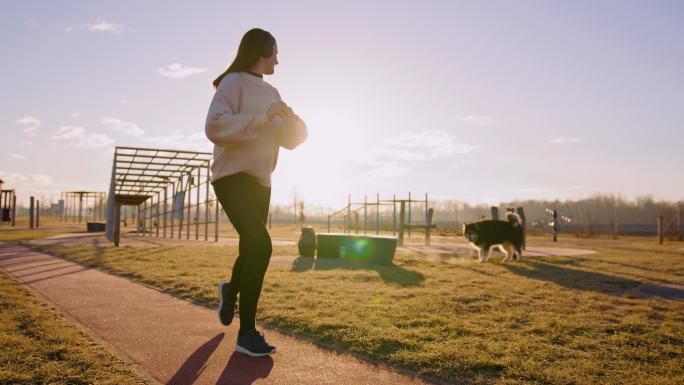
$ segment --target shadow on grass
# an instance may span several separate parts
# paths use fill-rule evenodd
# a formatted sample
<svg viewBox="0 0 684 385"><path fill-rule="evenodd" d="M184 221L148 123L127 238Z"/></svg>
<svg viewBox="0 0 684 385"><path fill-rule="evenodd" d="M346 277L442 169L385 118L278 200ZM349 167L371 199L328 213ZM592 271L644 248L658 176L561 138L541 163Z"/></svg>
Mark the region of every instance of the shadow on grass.
<svg viewBox="0 0 684 385"><path fill-rule="evenodd" d="M293 262L291 271L298 272L302 272L310 270L330 270L334 269L357 270L369 270L376 271L385 283L395 284L403 287L418 286L426 279L420 272L408 270L393 264L385 265L356 263L348 260L340 259L331 259L307 257L299 257Z"/></svg>
<svg viewBox="0 0 684 385"><path fill-rule="evenodd" d="M516 274L534 279L552 282L569 289L598 292L613 295L620 296L634 289L640 289L640 293L671 299L684 299L684 290L658 285L646 285L642 282L621 277L603 274L598 272L566 268L555 264L537 261L528 261L521 264L502 264L503 267Z"/></svg>

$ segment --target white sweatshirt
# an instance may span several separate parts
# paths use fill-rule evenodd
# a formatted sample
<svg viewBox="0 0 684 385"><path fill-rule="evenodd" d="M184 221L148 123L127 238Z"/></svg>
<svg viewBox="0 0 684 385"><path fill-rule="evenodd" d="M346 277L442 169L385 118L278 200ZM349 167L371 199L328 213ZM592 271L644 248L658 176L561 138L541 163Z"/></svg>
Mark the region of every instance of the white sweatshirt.
<svg viewBox="0 0 684 385"><path fill-rule="evenodd" d="M306 140L308 133L305 123L298 117L284 118L274 117L269 123L266 112L272 103L282 99L275 88L261 78L247 73L228 73L220 82L210 106L205 126L205 134L214 144L212 170L212 182L226 176L241 172L254 176L263 186L270 187L272 173L276 167L280 146L291 150Z"/></svg>

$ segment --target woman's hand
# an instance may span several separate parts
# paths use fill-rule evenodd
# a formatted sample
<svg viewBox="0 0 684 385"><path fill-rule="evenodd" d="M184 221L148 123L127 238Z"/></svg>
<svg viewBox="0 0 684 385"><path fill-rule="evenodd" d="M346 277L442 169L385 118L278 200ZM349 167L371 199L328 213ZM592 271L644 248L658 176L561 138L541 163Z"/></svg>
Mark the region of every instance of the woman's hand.
<svg viewBox="0 0 684 385"><path fill-rule="evenodd" d="M277 101L272 103L267 110L267 117L270 122L275 116L285 117L292 112L291 108L287 104L282 101Z"/></svg>

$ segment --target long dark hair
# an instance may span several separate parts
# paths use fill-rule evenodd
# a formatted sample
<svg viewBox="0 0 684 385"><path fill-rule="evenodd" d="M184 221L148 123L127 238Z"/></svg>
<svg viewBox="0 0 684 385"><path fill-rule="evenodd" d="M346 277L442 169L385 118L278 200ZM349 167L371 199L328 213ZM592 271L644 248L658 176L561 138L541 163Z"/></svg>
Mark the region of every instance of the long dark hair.
<svg viewBox="0 0 684 385"><path fill-rule="evenodd" d="M274 37L268 32L259 28L253 28L245 33L241 40L236 57L229 67L212 82L214 88L217 88L221 81L228 73L235 72L241 72L248 71L252 66L256 64L261 57L267 58L273 56L273 47L276 41Z"/></svg>

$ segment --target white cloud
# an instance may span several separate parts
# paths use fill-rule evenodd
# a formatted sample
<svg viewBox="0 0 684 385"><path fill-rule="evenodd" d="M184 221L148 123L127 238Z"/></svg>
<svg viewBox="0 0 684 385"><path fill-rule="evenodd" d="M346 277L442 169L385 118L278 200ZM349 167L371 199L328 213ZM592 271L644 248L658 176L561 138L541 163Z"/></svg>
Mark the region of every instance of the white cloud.
<svg viewBox="0 0 684 385"><path fill-rule="evenodd" d="M207 70L205 68L191 67L185 67L178 63L173 63L161 68L157 70L158 74L165 77L176 79L181 79L185 77L201 73Z"/></svg>
<svg viewBox="0 0 684 385"><path fill-rule="evenodd" d="M74 118L78 118L80 115L78 112L74 112L70 115Z"/></svg>
<svg viewBox="0 0 684 385"><path fill-rule="evenodd" d="M577 137L558 137L553 139L550 143L555 144L574 143L578 143L581 139Z"/></svg>
<svg viewBox="0 0 684 385"><path fill-rule="evenodd" d="M25 159L25 156L18 154L13 153L9 153L8 155L13 158L22 160Z"/></svg>
<svg viewBox="0 0 684 385"><path fill-rule="evenodd" d="M107 126L112 130L120 132L126 135L134 136L139 137L143 135L144 131L135 124L134 123L121 121L120 119L115 118L103 117L100 123Z"/></svg>
<svg viewBox="0 0 684 385"><path fill-rule="evenodd" d="M19 146L23 147L28 146L32 146L34 143L31 141L23 141L19 143Z"/></svg>
<svg viewBox="0 0 684 385"><path fill-rule="evenodd" d="M40 126L41 121L38 119L34 117L30 116L26 116L26 117L19 118L16 122L24 126L24 132L27 133L33 132L35 130Z"/></svg>
<svg viewBox="0 0 684 385"><path fill-rule="evenodd" d="M429 130L419 133L405 132L394 138L388 139L383 142L383 147L388 148L396 148L413 149L426 159L430 159L448 156L455 154L466 154L478 149L477 145L456 142L454 137L444 130Z"/></svg>
<svg viewBox="0 0 684 385"><path fill-rule="evenodd" d="M498 120L496 120L488 116L465 116L458 119L461 121L466 122L475 125L489 125L498 123Z"/></svg>
<svg viewBox="0 0 684 385"><path fill-rule="evenodd" d="M85 134L85 130L81 127L73 126L63 126L58 129L56 134L52 136L52 139L57 139L57 140L77 138Z"/></svg>
<svg viewBox="0 0 684 385"><path fill-rule="evenodd" d="M126 30L126 26L116 23L109 22L103 21L99 21L92 24L87 25L88 30L92 32L106 32L115 34L119 34Z"/></svg>
<svg viewBox="0 0 684 385"><path fill-rule="evenodd" d="M206 137L203 131L194 133L189 135L176 130L173 134L165 136L151 137L145 137L143 140L147 145L154 148L165 149L184 150L207 151L211 151L213 146L211 142Z"/></svg>
<svg viewBox="0 0 684 385"><path fill-rule="evenodd" d="M122 102L120 103L124 104L128 104L128 101L125 99L124 99L120 101Z"/></svg>
<svg viewBox="0 0 684 385"><path fill-rule="evenodd" d="M383 177L388 178L402 176L408 173L416 163L446 158L459 154L467 154L480 148L476 145L457 142L453 136L444 130L430 130L419 133L405 132L394 138L386 139L381 145L375 146L364 152L365 156L356 160L356 163L369 167L363 174L375 177Z"/></svg>
<svg viewBox="0 0 684 385"><path fill-rule="evenodd" d="M53 178L47 175L41 174L24 174L8 172L4 172L0 171L0 177L5 183L10 184L20 183L24 185L33 186L45 186L52 185L54 182Z"/></svg>
<svg viewBox="0 0 684 385"><path fill-rule="evenodd" d="M87 136L81 136L76 146L79 148L89 149L93 149L111 146L114 142L114 140L104 134L91 134Z"/></svg>
<svg viewBox="0 0 684 385"><path fill-rule="evenodd" d="M109 146L113 144L114 140L104 134L90 133L89 135L83 127L71 126L62 126L55 135L52 136L52 139L61 140L78 139L75 143L76 148L91 149L100 148Z"/></svg>

